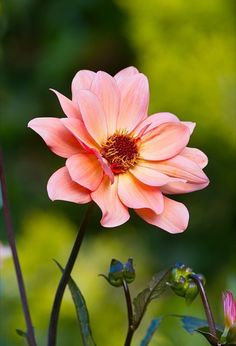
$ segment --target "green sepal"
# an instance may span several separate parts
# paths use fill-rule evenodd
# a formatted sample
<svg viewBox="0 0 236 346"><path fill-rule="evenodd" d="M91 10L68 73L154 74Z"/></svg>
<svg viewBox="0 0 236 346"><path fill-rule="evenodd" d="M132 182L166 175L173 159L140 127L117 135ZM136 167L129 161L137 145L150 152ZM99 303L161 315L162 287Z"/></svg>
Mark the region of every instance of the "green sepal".
<svg viewBox="0 0 236 346"><path fill-rule="evenodd" d="M116 287L122 286L123 280L123 264L119 261L115 259L112 259L110 266L110 268L108 276L110 284Z"/></svg>
<svg viewBox="0 0 236 346"><path fill-rule="evenodd" d="M234 345L236 344L236 323L234 324L230 327L226 337L226 342Z"/></svg>
<svg viewBox="0 0 236 346"><path fill-rule="evenodd" d="M135 279L135 275L136 277L135 271L133 265L133 259L131 258L129 258L127 262L127 263L124 264L124 271L123 276L124 274L124 279L125 279L127 283L132 283Z"/></svg>

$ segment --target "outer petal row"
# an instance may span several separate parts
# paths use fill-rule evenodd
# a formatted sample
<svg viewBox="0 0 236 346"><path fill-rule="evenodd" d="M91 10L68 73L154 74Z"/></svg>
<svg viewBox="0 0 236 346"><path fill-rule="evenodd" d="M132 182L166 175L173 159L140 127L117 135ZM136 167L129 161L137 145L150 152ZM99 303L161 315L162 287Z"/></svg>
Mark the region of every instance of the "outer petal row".
<svg viewBox="0 0 236 346"><path fill-rule="evenodd" d="M187 208L181 203L170 199L164 196L164 210L162 214L158 215L153 211L149 209L135 209L136 213L147 222L158 227L165 230L170 233L178 233L182 232L186 229L188 225L189 215Z"/></svg>
<svg viewBox="0 0 236 346"><path fill-rule="evenodd" d="M47 185L47 189L50 200L63 200L71 202L83 204L91 201L90 191L78 184L72 181L72 180L66 167L62 167L53 174L50 178Z"/></svg>
<svg viewBox="0 0 236 346"><path fill-rule="evenodd" d="M75 154L79 153L82 149L79 142L76 139L66 127L61 123L61 119L55 118L51 118L35 118L28 123L28 126L41 136L45 142L54 153L62 157L67 158Z"/></svg>

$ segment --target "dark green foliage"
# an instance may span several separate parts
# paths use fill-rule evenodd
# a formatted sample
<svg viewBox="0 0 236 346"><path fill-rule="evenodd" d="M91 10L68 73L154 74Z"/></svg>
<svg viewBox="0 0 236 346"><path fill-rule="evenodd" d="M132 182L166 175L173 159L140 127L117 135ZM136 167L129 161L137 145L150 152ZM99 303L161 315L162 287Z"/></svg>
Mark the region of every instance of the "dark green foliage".
<svg viewBox="0 0 236 346"><path fill-rule="evenodd" d="M139 325L144 314L150 302L155 299L160 297L162 293L166 290L168 286L167 283L169 278L170 270L164 270L154 275L149 283L147 288L146 288L142 291L135 297L133 301L134 309L134 326L138 326Z"/></svg>

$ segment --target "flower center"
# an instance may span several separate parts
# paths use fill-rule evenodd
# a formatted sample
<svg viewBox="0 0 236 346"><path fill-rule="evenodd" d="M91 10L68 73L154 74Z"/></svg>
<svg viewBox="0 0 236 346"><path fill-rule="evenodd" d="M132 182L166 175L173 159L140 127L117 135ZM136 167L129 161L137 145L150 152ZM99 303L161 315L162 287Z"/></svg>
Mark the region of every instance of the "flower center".
<svg viewBox="0 0 236 346"><path fill-rule="evenodd" d="M139 144L140 140L139 138L135 138L127 134L123 133L115 133L108 138L104 145L102 145L101 154L108 162L114 174L120 174L125 172L136 164L139 156Z"/></svg>

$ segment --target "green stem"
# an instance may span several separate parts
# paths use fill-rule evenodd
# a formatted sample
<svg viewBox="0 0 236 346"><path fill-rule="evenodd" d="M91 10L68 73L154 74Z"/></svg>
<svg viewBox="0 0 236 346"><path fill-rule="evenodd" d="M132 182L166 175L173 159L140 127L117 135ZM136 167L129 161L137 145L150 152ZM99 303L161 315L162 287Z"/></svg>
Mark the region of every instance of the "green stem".
<svg viewBox="0 0 236 346"><path fill-rule="evenodd" d="M15 241L13 225L8 202L6 182L5 180L3 158L1 150L0 151L0 184L2 192L3 211L4 215L7 232L8 241L11 249L17 279L20 295L25 321L27 328L27 333L26 331L28 346L36 346L36 340L34 334L34 330L30 314L27 298L23 277L21 269L18 255Z"/></svg>
<svg viewBox="0 0 236 346"><path fill-rule="evenodd" d="M205 313L208 323L210 333L217 339L217 334L214 320L213 316L208 299L207 295L201 280L200 279L197 275L194 274L190 277L194 280L198 287L203 305L204 307Z"/></svg>
<svg viewBox="0 0 236 346"><path fill-rule="evenodd" d="M131 344L132 338L135 331L133 324L133 311L131 298L129 288L127 283L126 280L122 280L124 281L122 282L125 295L127 308L128 320L128 329L126 338L124 346L130 346Z"/></svg>
<svg viewBox="0 0 236 346"><path fill-rule="evenodd" d="M48 334L48 346L56 346L56 341L57 327L60 309L61 304L64 292L67 284L70 278L70 275L74 265L85 235L87 223L88 223L91 209L90 206L87 210L85 215L82 221L76 238L67 263L58 286L55 296L52 309L51 311L49 327Z"/></svg>

